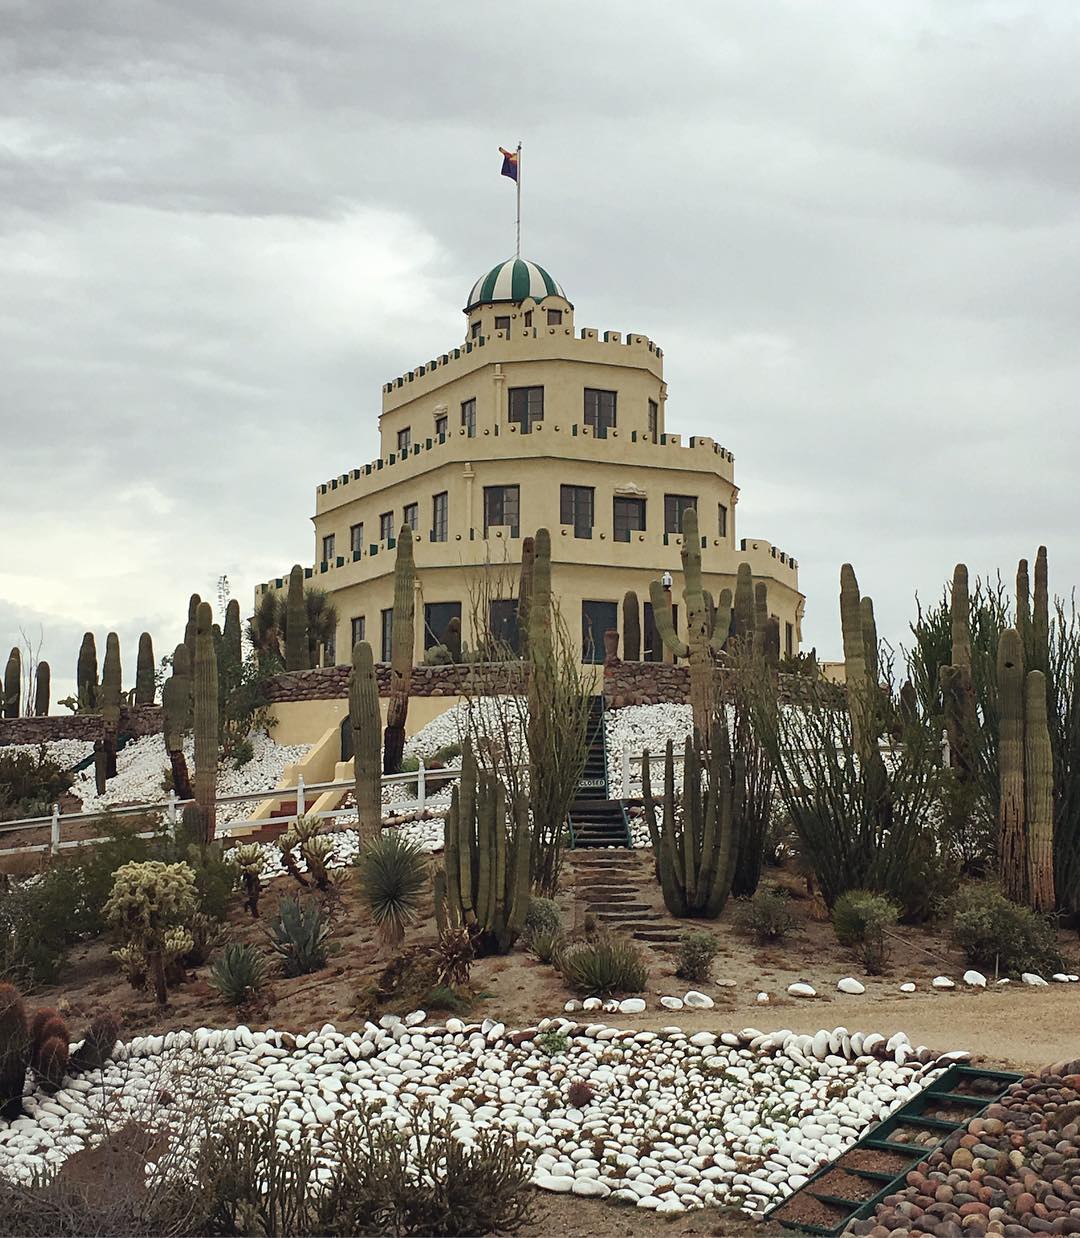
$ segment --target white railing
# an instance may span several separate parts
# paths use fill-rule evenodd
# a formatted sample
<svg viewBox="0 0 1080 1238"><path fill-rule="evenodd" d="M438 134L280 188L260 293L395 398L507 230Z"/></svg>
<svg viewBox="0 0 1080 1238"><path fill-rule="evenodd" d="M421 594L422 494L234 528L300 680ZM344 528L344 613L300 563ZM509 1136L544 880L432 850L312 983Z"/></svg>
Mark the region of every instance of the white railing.
<svg viewBox="0 0 1080 1238"><path fill-rule="evenodd" d="M165 801L118 807L91 812L63 813L55 803L50 816L0 823L0 834L28 829L49 827L50 842L11 847L0 846L0 857L22 854L45 853L57 854L62 850L108 842L107 836L63 840L62 826L126 816L161 814L168 832L173 835L184 808L195 801L179 799L173 790ZM272 800L296 801L296 813L253 821L245 818L219 826L216 832L217 838L228 838L236 834L249 833L267 823L289 825L302 816L315 816L319 819L335 819L339 816L355 814L355 806L340 807L312 814L305 811L309 800L331 790L351 790L355 787L354 779L307 784L300 775L295 786L215 797L217 805ZM458 779L461 769L427 769L421 759L417 771L382 776L383 785L417 782L416 799L397 802L387 807L392 813L422 810L427 806L430 783ZM137 837L155 837L158 831L141 831Z"/></svg>

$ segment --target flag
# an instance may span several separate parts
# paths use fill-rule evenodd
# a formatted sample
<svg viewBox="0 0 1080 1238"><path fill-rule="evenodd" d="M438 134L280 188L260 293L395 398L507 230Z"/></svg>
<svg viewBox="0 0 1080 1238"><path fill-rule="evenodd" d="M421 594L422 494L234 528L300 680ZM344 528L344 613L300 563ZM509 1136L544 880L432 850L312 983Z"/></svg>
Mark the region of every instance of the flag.
<svg viewBox="0 0 1080 1238"><path fill-rule="evenodd" d="M518 180L519 164L519 154L515 151L509 151L500 147L500 152L503 157L503 161L501 171L501 175L508 177L516 182Z"/></svg>

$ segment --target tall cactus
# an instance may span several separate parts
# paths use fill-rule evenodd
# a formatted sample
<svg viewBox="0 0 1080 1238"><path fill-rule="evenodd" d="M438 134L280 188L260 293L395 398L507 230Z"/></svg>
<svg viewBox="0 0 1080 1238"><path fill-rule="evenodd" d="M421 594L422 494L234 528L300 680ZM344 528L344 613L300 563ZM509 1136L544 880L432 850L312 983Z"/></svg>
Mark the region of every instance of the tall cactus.
<svg viewBox="0 0 1080 1238"><path fill-rule="evenodd" d="M49 716L51 684L51 670L48 661L39 661L36 667L35 673L34 716L41 717Z"/></svg>
<svg viewBox="0 0 1080 1238"><path fill-rule="evenodd" d="M1024 688L1025 719L1024 724L1024 796L1026 827L1027 871L1030 904L1036 911L1051 912L1055 906L1053 815L1053 757L1047 710L1047 681L1042 671L1032 669L1026 676Z"/></svg>
<svg viewBox="0 0 1080 1238"><path fill-rule="evenodd" d="M847 699L855 750L861 754L865 754L871 741L869 677L867 666L865 636L859 586L852 564L842 564L840 579L840 609Z"/></svg>
<svg viewBox="0 0 1080 1238"><path fill-rule="evenodd" d="M954 571L950 605L951 629L951 664L940 667L939 678L951 764L961 782L968 783L974 774L972 748L978 724L973 676L973 668L968 571L965 564L957 564Z"/></svg>
<svg viewBox="0 0 1080 1238"><path fill-rule="evenodd" d="M15 987L7 983L0 983L0 1118L12 1120L20 1116L27 1068L30 1060L30 1036L25 1004L21 995Z"/></svg>
<svg viewBox="0 0 1080 1238"><path fill-rule="evenodd" d="M78 655L76 680L77 686L77 708L80 713L94 713L98 706L99 687L98 682L98 663L94 636L92 632L86 632L83 637Z"/></svg>
<svg viewBox="0 0 1080 1238"><path fill-rule="evenodd" d="M172 673L163 685L162 694L164 742L169 756L175 794L182 799L190 799L193 795L183 742L185 733L189 726L191 703L191 678L186 644L180 643L174 652Z"/></svg>
<svg viewBox="0 0 1080 1238"><path fill-rule="evenodd" d="M140 636L138 645L136 675L135 698L135 705L149 705L154 703L155 689L155 670L152 638L148 632L143 632Z"/></svg>
<svg viewBox="0 0 1080 1238"><path fill-rule="evenodd" d="M453 616L448 623L443 636L443 643L450 655L451 661L456 664L461 662L462 656L461 622L459 617Z"/></svg>
<svg viewBox="0 0 1080 1238"><path fill-rule="evenodd" d="M238 599L230 599L227 605L223 633L223 644L224 656L229 666L238 668L242 661L242 642L240 608Z"/></svg>
<svg viewBox="0 0 1080 1238"><path fill-rule="evenodd" d="M216 785L219 748L219 708L217 667L212 628L212 612L209 604L201 601L196 614L196 653L194 667L192 696L195 767L194 793L199 810L204 842L213 841L216 828Z"/></svg>
<svg viewBox="0 0 1080 1238"><path fill-rule="evenodd" d="M744 562L738 566L733 600L732 635L742 643L752 640L755 620L755 594L751 566Z"/></svg>
<svg viewBox="0 0 1080 1238"><path fill-rule="evenodd" d="M999 714L999 733L998 756L1000 785L999 808L999 854L1002 885L1007 896L1017 902L1025 902L1027 898L1027 879L1024 772L1024 684L1025 674L1023 646L1017 629L1009 628L1000 634L997 656L997 679Z"/></svg>
<svg viewBox="0 0 1080 1238"><path fill-rule="evenodd" d="M1050 667L1049 636L1049 605L1047 547L1039 546L1034 566L1033 581L1031 635L1031 646L1028 659L1028 668L1042 671L1044 675L1049 675Z"/></svg>
<svg viewBox="0 0 1080 1238"><path fill-rule="evenodd" d="M400 771L405 739L405 729L410 693L414 646L415 594L415 571L413 553L413 532L411 526L403 523L396 544L396 560L394 578L394 599L392 625L390 689L384 738L383 773L391 774Z"/></svg>
<svg viewBox="0 0 1080 1238"><path fill-rule="evenodd" d="M480 953L507 953L523 929L530 899L530 836L527 804L522 800L517 814L509 813L505 788L491 773L479 772L471 746L466 740L462 756L462 771L459 785L454 788L446 825L443 880L439 884L440 892L445 890L445 909L439 915L452 929L466 925Z"/></svg>
<svg viewBox="0 0 1080 1238"><path fill-rule="evenodd" d="M1025 651L1030 648L1031 636L1031 609L1029 563L1027 559L1019 559L1016 580L1016 627Z"/></svg>
<svg viewBox="0 0 1080 1238"><path fill-rule="evenodd" d="M730 746L724 714L718 713L713 727L711 751L707 754L708 774L703 788L703 763L700 745L687 737L684 753L682 794L678 811L676 807L673 744L668 740L665 756L664 791L660 820L648 778L643 778L646 818L654 844L659 843L657 864L665 905L676 917L701 917L714 919L722 913L731 889L738 850L733 810ZM649 765L646 751L643 772Z"/></svg>
<svg viewBox="0 0 1080 1238"><path fill-rule="evenodd" d="M197 614L198 608L201 603L201 599L199 593L194 593L189 597L187 622L185 626L184 643L187 648L190 661L194 665L197 629Z"/></svg>
<svg viewBox="0 0 1080 1238"><path fill-rule="evenodd" d="M354 761L354 791L361 847L379 835L381 828L381 774L380 751L381 725L379 696L371 646L366 642L358 642L352 650L352 669L349 682L349 711Z"/></svg>
<svg viewBox="0 0 1080 1238"><path fill-rule="evenodd" d="M304 595L304 571L300 565L294 565L290 573L286 604L286 671L306 670L310 668L310 659L307 629L307 616Z"/></svg>
<svg viewBox="0 0 1080 1238"><path fill-rule="evenodd" d="M687 641L682 641L675 631L670 596L659 581L653 581L649 587L655 625L664 644L675 656L689 659L690 693L694 727L707 743L712 718L715 680L715 655L720 652L730 632L731 606L711 607L702 583L701 546L696 509L688 509L683 516L683 544L681 554L684 578L684 603L686 611Z"/></svg>
<svg viewBox="0 0 1080 1238"><path fill-rule="evenodd" d="M121 705L122 673L119 638L117 633L111 632L107 635L105 656L102 669L101 696L102 734L105 757L105 779L115 777L117 770L117 750ZM99 795L104 791L104 786L98 786Z"/></svg>
<svg viewBox="0 0 1080 1238"><path fill-rule="evenodd" d="M625 661L638 662L641 658L641 640L640 605L637 593L633 591L627 591L624 595L622 602L623 632L623 656Z"/></svg>
<svg viewBox="0 0 1080 1238"><path fill-rule="evenodd" d="M18 647L12 647L6 664L3 685L3 718L17 718L20 712L21 690L21 653Z"/></svg>
<svg viewBox="0 0 1080 1238"><path fill-rule="evenodd" d="M522 542L522 554L519 578L516 616L518 632L520 653L523 658L528 656L528 641L530 618L530 610L534 579L535 549L535 539L527 535Z"/></svg>

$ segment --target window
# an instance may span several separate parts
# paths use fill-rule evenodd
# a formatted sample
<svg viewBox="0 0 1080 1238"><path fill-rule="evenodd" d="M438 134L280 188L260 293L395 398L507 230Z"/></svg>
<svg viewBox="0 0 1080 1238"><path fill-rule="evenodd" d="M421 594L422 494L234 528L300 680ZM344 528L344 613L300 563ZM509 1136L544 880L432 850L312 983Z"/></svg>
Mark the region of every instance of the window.
<svg viewBox="0 0 1080 1238"><path fill-rule="evenodd" d="M616 392L586 388L584 392L584 423L593 427L597 438L606 438L608 430L616 425Z"/></svg>
<svg viewBox="0 0 1080 1238"><path fill-rule="evenodd" d="M480 320L475 320L470 327L470 338L474 340L478 339L480 335L481 325Z"/></svg>
<svg viewBox="0 0 1080 1238"><path fill-rule="evenodd" d="M718 536L724 539L727 535L728 511L727 506L723 504L718 504Z"/></svg>
<svg viewBox="0 0 1080 1238"><path fill-rule="evenodd" d="M672 534L681 533L684 513L688 510L696 507L696 496L666 494L664 499L665 509L665 533Z"/></svg>
<svg viewBox="0 0 1080 1238"><path fill-rule="evenodd" d="M510 388L509 393L509 420L518 424L522 433L529 433L534 425L542 421L544 413L544 387L532 387Z"/></svg>
<svg viewBox="0 0 1080 1238"><path fill-rule="evenodd" d="M563 320L563 311L555 309L549 309L547 312L547 325L552 326L561 325Z"/></svg>
<svg viewBox="0 0 1080 1238"><path fill-rule="evenodd" d="M494 322L494 327L495 331L503 331L509 334L511 327L511 321L510 316L496 316Z"/></svg>
<svg viewBox="0 0 1080 1238"><path fill-rule="evenodd" d="M524 324L525 328L532 328L532 310L524 312Z"/></svg>
<svg viewBox="0 0 1080 1238"><path fill-rule="evenodd" d="M424 605L424 647L425 651L437 645L447 644L448 625L456 618L459 626L457 641L460 645L461 602L438 602Z"/></svg>
<svg viewBox="0 0 1080 1238"><path fill-rule="evenodd" d="M390 663L392 656L393 607L381 610L381 638L380 661Z"/></svg>
<svg viewBox="0 0 1080 1238"><path fill-rule="evenodd" d="M357 644L366 640L366 617L362 615L351 618L351 641L353 648Z"/></svg>
<svg viewBox="0 0 1080 1238"><path fill-rule="evenodd" d="M322 560L325 562L333 562L335 555L335 550L336 536L332 534L322 538Z"/></svg>
<svg viewBox="0 0 1080 1238"><path fill-rule="evenodd" d="M432 511L432 542L446 542L448 538L448 492L442 492L433 496Z"/></svg>
<svg viewBox="0 0 1080 1238"><path fill-rule="evenodd" d="M588 663L602 663L604 659L604 632L617 628L618 608L616 602L596 601L582 601L582 661Z"/></svg>
<svg viewBox="0 0 1080 1238"><path fill-rule="evenodd" d="M358 556L362 553L364 545L364 524L361 522L351 526L350 531L350 543L351 551L354 557Z"/></svg>
<svg viewBox="0 0 1080 1238"><path fill-rule="evenodd" d="M404 505L403 510L403 524L408 526L415 532L418 527L418 504L414 502Z"/></svg>
<svg viewBox="0 0 1080 1238"><path fill-rule="evenodd" d="M788 657L794 657L794 625L788 621L785 625L785 651Z"/></svg>
<svg viewBox="0 0 1080 1238"><path fill-rule="evenodd" d="M520 634L518 622L518 599L491 599L489 606L489 629L492 640L520 656L521 650Z"/></svg>
<svg viewBox="0 0 1080 1238"><path fill-rule="evenodd" d="M484 535L487 536L489 528L493 526L509 526L513 537L518 537L520 509L519 486L496 486L484 487Z"/></svg>
<svg viewBox="0 0 1080 1238"><path fill-rule="evenodd" d="M591 538L594 520L594 490L590 487L567 485L562 485L560 489L560 522L564 525L573 525L575 538Z"/></svg>
<svg viewBox="0 0 1080 1238"><path fill-rule="evenodd" d="M397 451L399 455L403 455L409 452L411 445L411 427L405 427L397 432Z"/></svg>
<svg viewBox="0 0 1080 1238"><path fill-rule="evenodd" d="M664 651L662 641L655 623L653 608L651 602L644 602L643 607L643 653L645 661L660 662L664 661ZM672 621L676 631L678 631L678 604L672 603Z"/></svg>
<svg viewBox="0 0 1080 1238"><path fill-rule="evenodd" d="M380 529L379 536L379 541L387 543L392 540L394 535L393 512L385 512L380 515L379 520Z"/></svg>
<svg viewBox="0 0 1080 1238"><path fill-rule="evenodd" d="M655 442L658 437L658 416L659 406L657 401L649 399L648 404L648 436Z"/></svg>
<svg viewBox="0 0 1080 1238"><path fill-rule="evenodd" d="M646 499L616 496L613 502L613 532L614 540L620 542L630 542L632 532L646 530Z"/></svg>
<svg viewBox="0 0 1080 1238"><path fill-rule="evenodd" d="M476 415L476 402L475 397L462 402L461 407L461 425L465 430L467 435L471 437L475 435Z"/></svg>
<svg viewBox="0 0 1080 1238"><path fill-rule="evenodd" d="M436 438L445 438L448 434L448 416L444 414L435 417L435 434Z"/></svg>

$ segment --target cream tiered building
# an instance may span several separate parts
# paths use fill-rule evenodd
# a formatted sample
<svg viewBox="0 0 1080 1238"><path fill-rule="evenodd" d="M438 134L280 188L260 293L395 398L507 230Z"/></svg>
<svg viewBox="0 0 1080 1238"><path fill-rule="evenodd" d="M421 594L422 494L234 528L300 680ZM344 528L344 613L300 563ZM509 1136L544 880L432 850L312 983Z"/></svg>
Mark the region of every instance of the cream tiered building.
<svg viewBox="0 0 1080 1238"><path fill-rule="evenodd" d="M479 644L484 624L512 640L515 632L513 591L523 538L544 525L551 531L553 590L569 630L581 632L584 661L603 660L603 632L622 627L621 599L631 589L640 597L643 657L663 658L648 604L649 582L672 573L676 604L681 598L680 544L683 511L698 509L706 585L714 595L733 585L738 563L748 561L756 578L767 582L769 612L779 618L782 650L797 652L803 603L795 560L762 538L737 538L734 456L711 437L670 435L665 430L667 393L661 350L646 336L575 327L573 306L558 283L541 267L520 258L497 265L472 286L465 309L467 328L464 343L384 385L380 423L381 458L318 486L314 519L317 552L310 582L329 591L339 616L336 644L342 662L355 640L367 639L382 660L389 659L395 536L404 523L416 534L417 660L442 639L451 618L460 618L464 644ZM259 588L281 588L280 579Z"/></svg>

